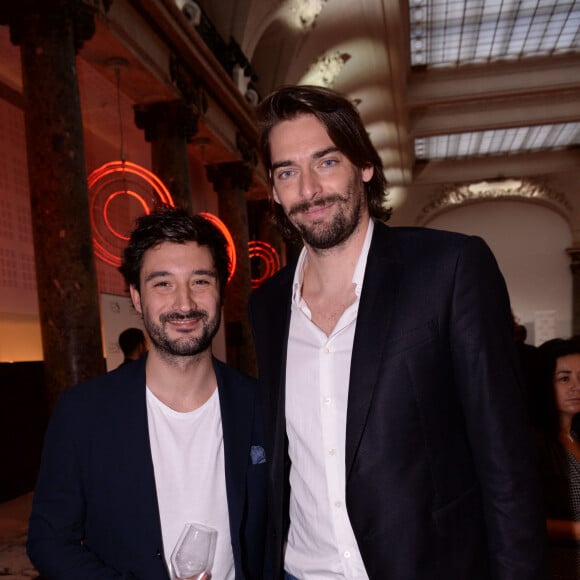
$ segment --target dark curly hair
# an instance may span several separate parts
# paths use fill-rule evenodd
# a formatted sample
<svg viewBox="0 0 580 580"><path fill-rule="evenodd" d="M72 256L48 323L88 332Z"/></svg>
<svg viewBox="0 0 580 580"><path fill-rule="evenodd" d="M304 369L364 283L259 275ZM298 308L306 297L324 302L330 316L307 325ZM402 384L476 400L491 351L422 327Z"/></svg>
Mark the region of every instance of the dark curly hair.
<svg viewBox="0 0 580 580"><path fill-rule="evenodd" d="M383 172L383 164L363 124L358 112L352 103L342 95L332 90L320 87L305 85L301 86L283 86L266 97L257 107L258 123L260 131L259 150L268 175L270 186L273 186L271 169L272 165L270 146L270 135L273 128L283 121L291 120L301 115L313 115L322 123L335 146L345 155L354 166L360 169L372 166L374 170L372 178L364 184L369 212L372 218L386 222L390 217L392 210L384 206L387 182ZM287 239L296 239L297 231L288 219L280 205L271 200L274 221Z"/></svg>
<svg viewBox="0 0 580 580"><path fill-rule="evenodd" d="M136 221L136 228L131 232L129 244L124 250L122 263L119 269L128 286L132 286L140 291L140 273L145 252L150 249L164 242L168 242L180 244L193 241L202 246L208 247L212 255L217 272L221 299L223 301L225 287L228 279L230 264L227 241L224 236L215 225L201 215L192 215L183 209L161 206L149 214L139 217Z"/></svg>

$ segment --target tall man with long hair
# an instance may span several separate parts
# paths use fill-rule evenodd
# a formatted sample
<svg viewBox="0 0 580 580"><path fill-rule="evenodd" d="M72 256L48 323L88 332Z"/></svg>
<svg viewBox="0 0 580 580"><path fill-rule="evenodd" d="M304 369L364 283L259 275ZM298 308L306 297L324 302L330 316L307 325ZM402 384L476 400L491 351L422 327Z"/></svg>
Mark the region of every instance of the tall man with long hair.
<svg viewBox="0 0 580 580"><path fill-rule="evenodd" d="M400 580L540 580L544 578L544 526L511 332L511 315L506 287L493 256L481 238L417 228L386 227L389 211L383 206L386 187L381 161L352 103L334 91L313 87L282 87L266 98L258 108L261 153L269 177L276 218L286 236L298 236L304 246L298 260L267 281L251 296L250 315L256 346L266 422L267 452L270 464L269 491L275 577L305 580L347 579Z"/></svg>

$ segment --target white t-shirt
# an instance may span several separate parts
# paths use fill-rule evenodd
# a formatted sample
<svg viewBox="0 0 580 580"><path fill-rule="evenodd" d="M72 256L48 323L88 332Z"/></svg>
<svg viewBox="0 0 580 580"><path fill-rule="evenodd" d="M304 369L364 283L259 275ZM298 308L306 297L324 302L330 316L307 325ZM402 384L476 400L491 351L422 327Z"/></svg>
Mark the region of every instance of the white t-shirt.
<svg viewBox="0 0 580 580"><path fill-rule="evenodd" d="M218 393L217 389L203 406L191 412L178 412L163 404L147 387L147 407L150 442L160 515L165 560L171 572L170 557L184 525L191 522L207 525L218 530L215 558L211 572L215 580L234 580L235 576L233 554L231 544L225 481L223 435Z"/></svg>

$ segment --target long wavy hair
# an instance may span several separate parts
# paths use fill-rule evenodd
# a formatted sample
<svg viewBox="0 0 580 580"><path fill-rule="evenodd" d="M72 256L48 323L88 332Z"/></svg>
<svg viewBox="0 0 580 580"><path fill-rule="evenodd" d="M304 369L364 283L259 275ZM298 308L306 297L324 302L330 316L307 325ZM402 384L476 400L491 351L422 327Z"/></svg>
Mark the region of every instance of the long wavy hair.
<svg viewBox="0 0 580 580"><path fill-rule="evenodd" d="M372 178L364 184L368 208L371 218L385 222L390 218L391 209L384 206L385 197L388 184L383 172L383 164L363 124L358 112L352 103L336 91L320 87L303 85L305 86L285 86L273 92L260 103L257 110L259 131L259 150L268 175L270 186L273 187L270 142L270 135L273 128L283 121L291 120L301 115L313 115L322 123L335 146L345 155L354 166L360 169L372 166L374 170ZM287 239L294 240L299 238L297 230L288 219L280 205L271 200L271 208L274 221Z"/></svg>

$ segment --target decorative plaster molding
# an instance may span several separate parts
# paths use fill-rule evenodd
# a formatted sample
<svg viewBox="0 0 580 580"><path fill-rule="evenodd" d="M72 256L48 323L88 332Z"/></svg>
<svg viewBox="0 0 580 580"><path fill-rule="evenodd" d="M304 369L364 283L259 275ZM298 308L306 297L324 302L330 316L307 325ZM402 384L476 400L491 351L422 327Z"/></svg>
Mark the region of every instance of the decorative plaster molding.
<svg viewBox="0 0 580 580"><path fill-rule="evenodd" d="M423 225L439 214L456 207L463 205L480 201L499 200L523 200L539 202L551 207L569 221L572 210L572 205L563 193L553 191L546 184L527 179L507 179L499 181L484 181L476 183L450 186L445 187L442 193L434 196L421 210L416 220L418 224Z"/></svg>
<svg viewBox="0 0 580 580"><path fill-rule="evenodd" d="M328 88L332 88L337 78L341 72L345 64L352 56L347 53L343 53L339 51L320 56L310 67L306 76L310 84L314 84Z"/></svg>
<svg viewBox="0 0 580 580"><path fill-rule="evenodd" d="M318 17L324 6L328 0L290 0L290 12L294 15L298 25L305 31L313 28Z"/></svg>

